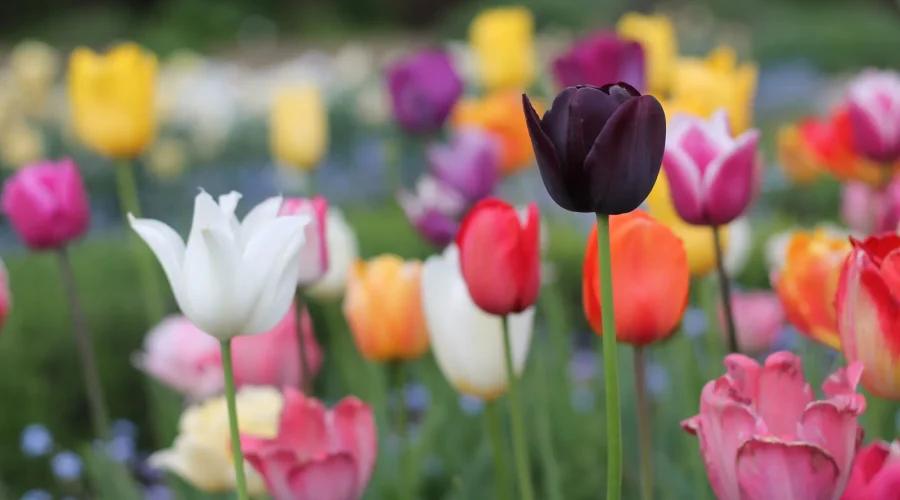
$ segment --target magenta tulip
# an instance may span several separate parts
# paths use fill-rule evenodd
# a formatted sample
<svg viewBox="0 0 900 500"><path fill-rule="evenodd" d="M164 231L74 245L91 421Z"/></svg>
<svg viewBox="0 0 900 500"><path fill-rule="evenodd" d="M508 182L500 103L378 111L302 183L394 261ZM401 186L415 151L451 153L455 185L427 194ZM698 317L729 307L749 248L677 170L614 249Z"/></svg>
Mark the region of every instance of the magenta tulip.
<svg viewBox="0 0 900 500"><path fill-rule="evenodd" d="M742 353L754 355L765 353L772 351L778 340L785 322L785 313L779 296L772 292L764 291L740 292L734 291L731 298L739 347ZM724 337L726 329L723 307L720 303L719 313L720 330Z"/></svg>
<svg viewBox="0 0 900 500"><path fill-rule="evenodd" d="M463 91L463 83L456 71L449 56L441 50L426 50L407 57L396 63L387 70L387 81L395 118L406 132L415 134L436 132L442 127Z"/></svg>
<svg viewBox="0 0 900 500"><path fill-rule="evenodd" d="M568 52L557 58L554 64L554 71L558 82L564 87L580 85L591 85L599 87L614 82L625 82L640 92L645 91L645 55L642 46L637 42L624 39L612 32L602 32L578 41Z"/></svg>
<svg viewBox="0 0 900 500"><path fill-rule="evenodd" d="M847 95L848 106L855 145L863 155L874 161L889 164L900 159L900 74L894 71L872 71L863 72L850 86Z"/></svg>
<svg viewBox="0 0 900 500"><path fill-rule="evenodd" d="M433 176L463 196L470 205L493 194L498 181L501 158L501 146L494 137L477 128L464 128L457 131L448 145L438 144L430 146L426 152Z"/></svg>
<svg viewBox="0 0 900 500"><path fill-rule="evenodd" d="M467 205L466 201L461 194L435 177L426 176L420 179L414 192L403 190L398 193L397 198L399 204L412 224L423 238L438 248L442 248L451 242L456 234L462 217Z"/></svg>
<svg viewBox="0 0 900 500"><path fill-rule="evenodd" d="M876 441L862 448L857 454L850 479L840 500L900 500L900 441L895 440L891 443Z"/></svg>
<svg viewBox="0 0 900 500"><path fill-rule="evenodd" d="M328 270L328 259L326 219L328 208L328 201L323 197L317 196L312 198L289 198L284 200L280 211L280 215L308 215L312 222L305 227L305 242L300 253L300 272L297 285L302 286L311 285L320 280Z"/></svg>

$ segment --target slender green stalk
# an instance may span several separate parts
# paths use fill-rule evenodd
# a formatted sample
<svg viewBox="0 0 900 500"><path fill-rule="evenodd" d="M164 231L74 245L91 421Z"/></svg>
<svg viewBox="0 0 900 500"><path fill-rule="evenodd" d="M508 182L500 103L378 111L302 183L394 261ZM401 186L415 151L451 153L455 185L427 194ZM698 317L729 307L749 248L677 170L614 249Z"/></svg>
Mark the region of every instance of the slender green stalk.
<svg viewBox="0 0 900 500"><path fill-rule="evenodd" d="M602 353L604 364L607 418L607 491L606 500L621 500L622 464L621 425L616 336L614 313L610 236L609 231L609 215L597 214L599 273L601 297L602 325Z"/></svg>
<svg viewBox="0 0 900 500"><path fill-rule="evenodd" d="M225 393L228 411L231 442L236 481L236 488L238 496L238 500L249 500L246 484L244 469L244 460L240 443L240 434L236 404L236 396L231 344L230 340L221 341L221 346L225 385Z"/></svg>
<svg viewBox="0 0 900 500"><path fill-rule="evenodd" d="M521 500L534 500L534 495L530 475L527 443L525 437L525 430L524 417L518 390L518 381L514 370L512 357L508 318L504 315L502 322L506 369L508 381L508 398L513 439L514 454Z"/></svg>
<svg viewBox="0 0 900 500"><path fill-rule="evenodd" d="M82 365L92 422L96 437L105 441L110 438L110 429L108 416L100 378L96 362L93 341L87 325L85 314L79 296L71 260L65 247L58 251L61 276L69 306L77 349Z"/></svg>
<svg viewBox="0 0 900 500"><path fill-rule="evenodd" d="M296 317L296 330L295 334L298 342L301 374L300 388L304 394L309 395L312 393L312 384L311 375L309 369L309 361L303 326L303 314L305 307L304 297L302 288L298 286L295 293Z"/></svg>
<svg viewBox="0 0 900 500"><path fill-rule="evenodd" d="M485 417L486 425L494 454L495 482L496 484L495 489L498 500L511 500L509 484L506 477L506 470L504 460L504 454L503 433L499 402L495 400L487 402L484 413Z"/></svg>
<svg viewBox="0 0 900 500"><path fill-rule="evenodd" d="M393 381L391 382L398 396L394 413L394 420L395 432L400 439L401 445L399 458L400 460L399 469L401 490L404 498L411 500L415 497L415 488L411 476L411 449L407 434L408 422L408 410L405 395L405 389L407 382L407 367L405 363L397 361L389 365Z"/></svg>
<svg viewBox="0 0 900 500"><path fill-rule="evenodd" d="M551 375L549 370L547 357L554 353L538 352L535 360L538 366L538 389L540 393L540 400L544 402L537 411L539 443L545 478L543 496L549 500L562 500L561 479L553 445L553 439L550 414L551 410L549 380ZM562 332L550 330L549 334L563 336Z"/></svg>
<svg viewBox="0 0 900 500"><path fill-rule="evenodd" d="M731 299L730 282L724 267L724 256L722 247L720 231L718 226L712 226L719 284L725 316L728 339L728 345L730 353L735 353L739 352L739 346L737 338Z"/></svg>
<svg viewBox="0 0 900 500"><path fill-rule="evenodd" d="M650 420L650 406L647 398L645 377L646 367L646 354L643 347L637 346L634 350L634 369L638 418L638 426L640 458L641 498L645 500L653 500L653 476L651 434L652 428Z"/></svg>
<svg viewBox="0 0 900 500"><path fill-rule="evenodd" d="M147 318L150 323L156 323L165 314L165 306L163 302L163 291L152 255L133 231L129 231L136 261L138 266L139 277L143 290ZM126 220L126 228L128 223L127 216L130 212L134 217L142 217L142 212L133 167L129 161L122 161L115 166L117 192L123 216Z"/></svg>

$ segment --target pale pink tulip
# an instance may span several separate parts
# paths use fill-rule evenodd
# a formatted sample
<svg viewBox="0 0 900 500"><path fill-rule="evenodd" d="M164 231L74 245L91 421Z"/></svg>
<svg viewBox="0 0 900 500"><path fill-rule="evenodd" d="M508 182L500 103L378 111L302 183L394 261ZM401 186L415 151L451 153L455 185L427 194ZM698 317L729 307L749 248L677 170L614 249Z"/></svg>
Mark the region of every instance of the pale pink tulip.
<svg viewBox="0 0 900 500"><path fill-rule="evenodd" d="M735 324L739 347L741 352L753 355L770 352L776 344L785 322L785 313L780 298L773 292L756 291L750 292L740 292L734 291L732 295L732 310L734 314ZM724 336L726 332L723 309L720 303L719 314L720 331Z"/></svg>
<svg viewBox="0 0 900 500"><path fill-rule="evenodd" d="M670 184L671 197L678 215L686 222L697 225L722 225L732 222L746 211L758 187L760 170L757 166L757 146L760 133L754 129L748 130L736 138L732 137L727 113L721 109L708 120L686 115L677 115L671 121L667 135L663 166Z"/></svg>
<svg viewBox="0 0 900 500"><path fill-rule="evenodd" d="M850 478L841 500L900 500L900 439L891 443L880 441L873 442L858 451Z"/></svg>
<svg viewBox="0 0 900 500"><path fill-rule="evenodd" d="M851 84L847 93L847 100L854 140L857 149L865 156L874 161L888 164L900 159L900 74L894 71L882 71L870 70L864 72Z"/></svg>
<svg viewBox="0 0 900 500"><path fill-rule="evenodd" d="M301 265L298 286L306 286L311 285L320 280L328 270L328 259L326 225L326 217L328 209L328 201L323 197L318 196L311 198L288 198L283 201L280 214L285 215L296 215L307 214L313 222L305 226L305 242L300 253Z"/></svg>
<svg viewBox="0 0 900 500"><path fill-rule="evenodd" d="M353 397L345 398L332 409L327 409L317 400L305 396L297 390L285 387L284 394L285 401L277 435L273 440L244 435L240 437L246 460L264 477L270 494L274 500L357 500L363 495L374 468L377 451L377 431L371 407Z"/></svg>
<svg viewBox="0 0 900 500"><path fill-rule="evenodd" d="M844 184L842 192L842 201L841 214L844 221L851 229L865 235L884 232L895 232L900 224L900 179L892 181L885 189L876 189L863 182L849 182Z"/></svg>
<svg viewBox="0 0 900 500"><path fill-rule="evenodd" d="M771 500L785 498L827 500L838 500L846 486L863 432L856 419L865 409L865 398L855 392L863 369L859 362L840 369L822 384L826 400L816 400L803 375L800 358L788 352L778 352L769 356L762 367L753 359L734 353L725 358L727 374L706 384L702 391L699 414L681 423L684 429L697 436L712 488L718 500Z"/></svg>

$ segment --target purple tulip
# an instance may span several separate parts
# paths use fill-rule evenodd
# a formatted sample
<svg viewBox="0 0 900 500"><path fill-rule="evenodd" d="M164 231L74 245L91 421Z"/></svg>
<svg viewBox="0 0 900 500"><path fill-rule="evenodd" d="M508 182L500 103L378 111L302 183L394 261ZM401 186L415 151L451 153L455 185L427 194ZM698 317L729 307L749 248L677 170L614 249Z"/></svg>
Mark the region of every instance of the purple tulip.
<svg viewBox="0 0 900 500"><path fill-rule="evenodd" d="M847 99L854 139L857 147L862 154L873 161L889 164L900 159L900 74L893 71L868 71L861 74L851 85L848 92Z"/></svg>
<svg viewBox="0 0 900 500"><path fill-rule="evenodd" d="M626 82L599 87L587 86L568 87L557 96L543 118L539 118L526 94L522 96L527 125L543 182L551 198L561 207L569 211L612 215L630 212L640 206L650 193L658 176L666 141L666 119L661 105L653 96L641 94Z"/></svg>
<svg viewBox="0 0 900 500"><path fill-rule="evenodd" d="M397 196L398 202L417 231L428 241L437 247L441 248L453 241L459 227L461 217L466 207L466 201L460 193L433 177L427 176L420 179L414 193L402 189Z"/></svg>
<svg viewBox="0 0 900 500"><path fill-rule="evenodd" d="M469 204L473 204L483 198L492 195L497 185L502 151L496 139L478 128L464 128L457 131L449 145L436 144L429 147L426 154L434 176L443 183L459 192Z"/></svg>
<svg viewBox="0 0 900 500"><path fill-rule="evenodd" d="M554 63L554 72L559 83L563 86L588 85L601 86L611 82L625 82L641 92L645 90L645 54L642 46L637 42L624 39L612 32L601 32L579 41L566 53L556 59Z"/></svg>
<svg viewBox="0 0 900 500"><path fill-rule="evenodd" d="M453 66L450 57L440 50L426 50L400 60L387 70L387 79L395 117L406 132L415 134L435 132L442 127L463 91L463 83Z"/></svg>

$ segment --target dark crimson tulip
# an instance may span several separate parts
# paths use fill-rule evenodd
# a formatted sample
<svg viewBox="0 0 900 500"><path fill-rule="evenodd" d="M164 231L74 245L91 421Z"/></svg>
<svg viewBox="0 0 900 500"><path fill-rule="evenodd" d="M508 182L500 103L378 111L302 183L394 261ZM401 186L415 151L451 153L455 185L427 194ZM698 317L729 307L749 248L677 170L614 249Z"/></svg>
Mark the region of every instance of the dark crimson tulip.
<svg viewBox="0 0 900 500"><path fill-rule="evenodd" d="M659 172L665 147L666 121L662 106L653 96L641 94L630 85L621 82L600 87L581 85L564 89L555 99L543 118L539 118L527 96L523 94L523 105L528 129L543 182L551 197L558 205L569 211L612 215L630 212L640 206L652 190Z"/></svg>

